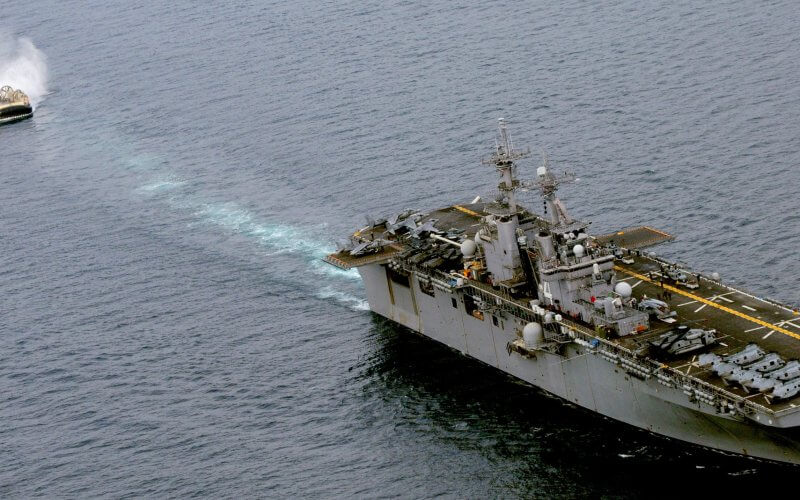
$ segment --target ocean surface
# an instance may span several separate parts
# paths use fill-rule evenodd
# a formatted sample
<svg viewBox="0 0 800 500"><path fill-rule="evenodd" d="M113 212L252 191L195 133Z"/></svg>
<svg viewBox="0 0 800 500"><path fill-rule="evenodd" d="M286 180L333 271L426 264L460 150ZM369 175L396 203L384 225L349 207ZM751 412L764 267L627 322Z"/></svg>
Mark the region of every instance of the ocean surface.
<svg viewBox="0 0 800 500"><path fill-rule="evenodd" d="M734 493L789 485L797 470L729 457L668 441L582 411L370 314L357 273L339 271L319 261L368 216L386 216L405 208L428 209L470 200L495 188L497 174L478 160L492 150L497 117L508 119L516 145L546 150L553 168L574 170L581 179L560 192L574 215L591 220L596 234L643 223L677 234L678 240L655 251L785 303L799 303L800 191L800 11L794 1L644 2L630 0L545 2L273 1L9 1L0 18L0 76L29 92L37 104L34 118L0 130L0 498L322 497L326 498L647 497ZM536 155L520 166L521 177L533 177L539 160ZM524 201L535 209L540 203L531 192Z"/></svg>

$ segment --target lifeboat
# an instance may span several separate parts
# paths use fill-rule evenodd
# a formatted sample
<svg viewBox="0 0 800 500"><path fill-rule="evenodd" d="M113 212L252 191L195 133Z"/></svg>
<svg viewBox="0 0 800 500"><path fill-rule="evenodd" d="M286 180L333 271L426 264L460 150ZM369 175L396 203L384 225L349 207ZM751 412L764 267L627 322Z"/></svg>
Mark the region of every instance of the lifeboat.
<svg viewBox="0 0 800 500"><path fill-rule="evenodd" d="M3 86L0 90L0 125L28 118L32 116L33 112L28 96L23 91L14 89L9 86Z"/></svg>

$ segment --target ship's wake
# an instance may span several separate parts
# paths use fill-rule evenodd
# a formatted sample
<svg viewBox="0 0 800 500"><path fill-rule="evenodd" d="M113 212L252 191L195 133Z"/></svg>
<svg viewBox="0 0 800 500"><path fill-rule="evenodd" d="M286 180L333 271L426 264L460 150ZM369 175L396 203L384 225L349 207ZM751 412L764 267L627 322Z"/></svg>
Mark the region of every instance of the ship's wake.
<svg viewBox="0 0 800 500"><path fill-rule="evenodd" d="M334 250L333 246L310 236L310 230L286 224L272 224L259 220L250 212L232 203L203 204L194 212L200 220L227 228L239 234L253 238L269 249L271 255L293 254L303 258L309 271L327 278L352 281L360 279L356 270L340 270L322 262L323 257ZM350 294L331 284L325 283L314 293L319 298L333 300L354 310L369 310L368 304L363 300Z"/></svg>
<svg viewBox="0 0 800 500"><path fill-rule="evenodd" d="M0 86L7 85L25 92L28 96L34 109L42 101L47 93L47 69L46 58L43 52L36 47L29 38L15 38L11 35L6 33L0 33Z"/></svg>
<svg viewBox="0 0 800 500"><path fill-rule="evenodd" d="M187 211L193 215L197 224L208 224L218 226L235 234L251 238L267 249L267 256L289 255L298 257L306 271L318 276L319 280L305 280L306 286L317 287L309 292L320 299L330 300L356 311L369 310L368 302L342 289L353 287L360 281L357 271L337 269L323 262L321 258L335 250L334 245L318 236L326 227L306 228L284 223L273 223L263 220L248 210L234 203L209 203L196 200L190 195L181 192L186 183L173 178L168 179L156 181L141 187L139 192L156 195L166 195L166 201L175 208Z"/></svg>
<svg viewBox="0 0 800 500"><path fill-rule="evenodd" d="M323 299L332 299L351 308L351 309L359 311L365 311L369 310L369 304L364 300L344 292L335 289L331 286L325 286L318 290L317 296Z"/></svg>

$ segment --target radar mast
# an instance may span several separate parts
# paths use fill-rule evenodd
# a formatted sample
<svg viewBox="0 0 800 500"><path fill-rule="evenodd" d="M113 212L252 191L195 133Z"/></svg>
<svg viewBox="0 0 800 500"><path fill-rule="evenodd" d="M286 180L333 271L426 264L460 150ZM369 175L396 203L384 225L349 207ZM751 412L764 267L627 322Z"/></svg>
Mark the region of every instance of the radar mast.
<svg viewBox="0 0 800 500"><path fill-rule="evenodd" d="M564 205L556 195L558 188L561 184L570 183L576 181L576 176L572 173L566 171L562 174L558 175L554 174L549 170L547 156L543 154L543 161L541 166L537 170L537 180L525 182L522 187L529 188L537 188L541 193L544 203L545 216L549 215L552 226L568 225L574 222L568 214Z"/></svg>
<svg viewBox="0 0 800 500"><path fill-rule="evenodd" d="M494 165L501 178L498 187L501 195L501 199L507 200L508 208L510 215L516 214L518 210L515 192L520 185L518 180L514 178L515 165L514 161L527 157L531 151L515 150L504 118L498 118L499 136L496 140L495 149L495 153L481 163Z"/></svg>

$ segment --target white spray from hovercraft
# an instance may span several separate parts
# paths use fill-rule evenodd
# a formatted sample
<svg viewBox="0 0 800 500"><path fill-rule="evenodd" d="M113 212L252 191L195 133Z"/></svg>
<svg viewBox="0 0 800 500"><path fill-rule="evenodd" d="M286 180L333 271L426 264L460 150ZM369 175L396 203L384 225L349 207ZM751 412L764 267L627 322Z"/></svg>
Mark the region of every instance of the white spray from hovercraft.
<svg viewBox="0 0 800 500"><path fill-rule="evenodd" d="M47 93L47 69L46 58L42 51L35 47L31 40L27 38L15 38L8 34L0 33L0 86L8 85L15 89L21 90L27 94L34 108L42 101Z"/></svg>

